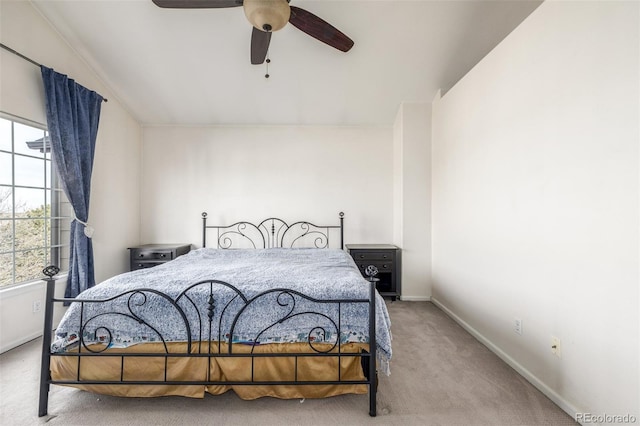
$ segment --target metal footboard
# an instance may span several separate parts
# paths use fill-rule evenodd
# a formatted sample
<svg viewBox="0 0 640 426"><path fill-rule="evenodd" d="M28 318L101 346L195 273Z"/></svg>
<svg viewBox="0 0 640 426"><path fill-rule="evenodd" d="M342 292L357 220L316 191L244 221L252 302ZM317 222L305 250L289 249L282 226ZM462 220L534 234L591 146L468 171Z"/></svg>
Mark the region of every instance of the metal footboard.
<svg viewBox="0 0 640 426"><path fill-rule="evenodd" d="M375 305L376 297L375 282L371 283L369 297L360 299L316 299L294 290L284 288L268 290L249 298L237 288L223 281L208 280L195 283L174 297L154 289L140 289L128 291L109 298L99 300L54 298L56 267L48 267L43 271L46 276L46 298L38 416L47 416L50 385L204 385L298 385L302 386L325 385L368 385L370 416L376 416L376 318ZM308 332L308 352L260 353L254 351L262 336L269 329L294 320L303 315L311 315L318 318L318 325ZM111 346L113 335L104 319L112 315L116 315L157 334L156 342L164 344L164 352L134 353L107 349ZM54 304L67 302L79 303L81 311L76 350L67 352L51 350ZM342 313L347 306L368 306L369 352L343 352L340 338L343 334ZM281 311L270 326L257 331L252 342L242 342L252 348L248 352L234 351L239 343L234 339L236 328L243 320L243 314L251 309L260 309L266 301ZM180 353L170 352L159 319L144 317L144 307L151 303L161 303L165 308L168 317L184 331L186 350ZM298 380L297 372L299 358L337 358L337 379L320 381ZM120 380L86 380L81 377L80 366L83 359L101 357L120 358ZM128 380L124 373L125 360L144 357L164 358L164 380ZM293 358L294 364L293 380L256 380L254 373L254 361L261 358ZM209 376L211 363L221 358L238 358L251 359L250 380L214 380ZM168 380L167 366L173 358L191 358L206 359L208 367L205 380ZM51 360L55 357L74 357L79 360L75 380L53 380L51 376ZM344 379L341 375L341 359L359 357L364 371L365 380ZM207 302L198 304L190 294L194 290L208 291ZM85 335L94 337L90 343L85 342ZM97 347L93 344L96 339L103 344ZM326 341L325 336L334 336Z"/></svg>

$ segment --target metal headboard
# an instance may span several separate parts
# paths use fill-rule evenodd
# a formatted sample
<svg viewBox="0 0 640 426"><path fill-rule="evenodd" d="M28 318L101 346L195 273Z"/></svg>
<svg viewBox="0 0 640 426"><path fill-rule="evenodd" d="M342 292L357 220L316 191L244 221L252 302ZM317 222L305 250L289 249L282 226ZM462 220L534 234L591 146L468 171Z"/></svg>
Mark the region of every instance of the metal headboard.
<svg viewBox="0 0 640 426"><path fill-rule="evenodd" d="M207 212L202 212L202 247L206 247L208 229L216 230L216 246L221 249L240 248L295 248L300 247L323 248L329 248L333 235L339 232L340 248L344 249L344 234L343 230L344 220L344 212L339 212L339 225L318 225L305 221L299 221L289 225L281 219L273 217L264 220L257 224L245 221L237 222L231 225L207 225Z"/></svg>

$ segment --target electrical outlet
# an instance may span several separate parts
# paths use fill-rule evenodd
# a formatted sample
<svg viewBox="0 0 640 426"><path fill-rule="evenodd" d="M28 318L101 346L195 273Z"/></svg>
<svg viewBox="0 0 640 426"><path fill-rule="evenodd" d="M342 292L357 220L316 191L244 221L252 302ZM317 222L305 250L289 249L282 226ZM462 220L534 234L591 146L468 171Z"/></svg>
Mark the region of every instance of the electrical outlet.
<svg viewBox="0 0 640 426"><path fill-rule="evenodd" d="M32 304L32 312L35 313L39 312L41 311L42 303L40 300L34 300Z"/></svg>
<svg viewBox="0 0 640 426"><path fill-rule="evenodd" d="M562 350L561 341L558 337L552 336L551 337L551 352L556 356L559 358L562 358Z"/></svg>
<svg viewBox="0 0 640 426"><path fill-rule="evenodd" d="M515 318L514 321L514 330L516 334L522 335L523 331L523 327L522 320L518 318Z"/></svg>

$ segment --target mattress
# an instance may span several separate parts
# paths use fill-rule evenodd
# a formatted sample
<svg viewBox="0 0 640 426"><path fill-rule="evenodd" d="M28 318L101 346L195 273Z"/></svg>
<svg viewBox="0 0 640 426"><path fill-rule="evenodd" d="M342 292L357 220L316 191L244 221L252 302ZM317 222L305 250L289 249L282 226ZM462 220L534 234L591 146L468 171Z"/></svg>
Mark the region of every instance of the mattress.
<svg viewBox="0 0 640 426"><path fill-rule="evenodd" d="M239 249L229 250L202 248L161 265L116 276L80 294L65 314L55 333L52 345L51 376L56 381L101 381L114 382L159 381L155 386L132 384L75 384L80 388L100 393L121 396L148 396L175 395L202 397L205 392L217 394L233 389L241 398L250 399L265 396L284 398L324 397L346 393L366 393L366 384L290 384L271 386L268 381L303 381L364 380L360 357L343 355L369 350L369 313L370 283L362 277L351 257L344 250L322 249ZM391 355L391 324L384 300L375 292L375 331L378 368L388 375ZM261 353L290 353L343 354L338 356L310 357L306 356L262 357ZM254 358L208 357L212 354L256 354ZM138 357L108 356L114 354L160 354L156 357ZM216 384L180 385L159 382L185 382L221 382ZM75 353L89 354L79 359ZM189 354L168 357L163 354Z"/></svg>

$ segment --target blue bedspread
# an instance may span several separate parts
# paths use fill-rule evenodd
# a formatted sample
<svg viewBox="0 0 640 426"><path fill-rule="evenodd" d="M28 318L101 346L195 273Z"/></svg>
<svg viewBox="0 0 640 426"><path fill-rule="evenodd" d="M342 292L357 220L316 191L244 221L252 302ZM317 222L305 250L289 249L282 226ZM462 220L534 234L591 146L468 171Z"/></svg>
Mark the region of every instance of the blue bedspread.
<svg viewBox="0 0 640 426"><path fill-rule="evenodd" d="M80 294L77 299L107 299L122 293L126 294L108 303L85 303L82 314L79 302L72 304L57 329L51 350L58 352L77 346L82 335L85 345L102 342L111 347L125 347L144 342L172 341L186 341L189 333L193 342L205 340L227 340L232 335L232 342L256 344L299 342L369 342L368 304L315 303L296 295L296 291L319 300L352 299L369 299L370 285L361 275L351 257L344 250L324 249L276 249L226 250L205 248L193 251L170 262L151 268L118 275ZM381 370L388 375L388 362L392 355L391 344L390 319L383 299L376 292L376 347ZM188 287L205 280L219 280L237 288L247 300L242 299L234 290L222 284L202 284L195 286L179 297ZM190 326L188 333L179 310L183 312ZM292 292L268 292L275 288L292 290ZM243 310L242 316L234 316L239 310ZM135 291L142 288L149 289L142 292Z"/></svg>

